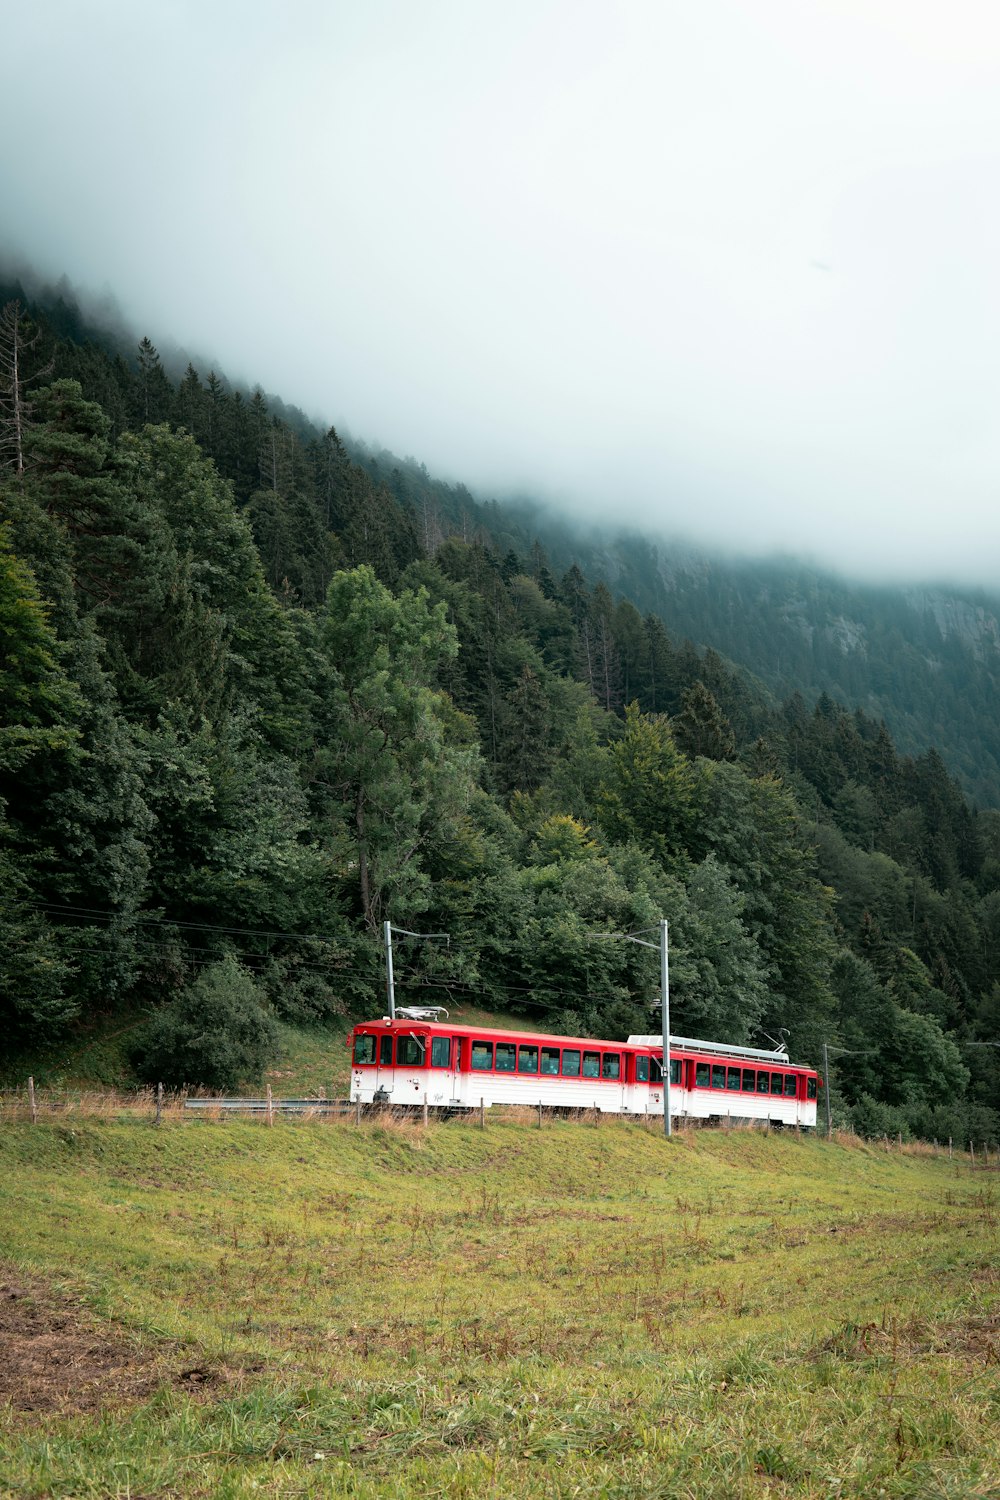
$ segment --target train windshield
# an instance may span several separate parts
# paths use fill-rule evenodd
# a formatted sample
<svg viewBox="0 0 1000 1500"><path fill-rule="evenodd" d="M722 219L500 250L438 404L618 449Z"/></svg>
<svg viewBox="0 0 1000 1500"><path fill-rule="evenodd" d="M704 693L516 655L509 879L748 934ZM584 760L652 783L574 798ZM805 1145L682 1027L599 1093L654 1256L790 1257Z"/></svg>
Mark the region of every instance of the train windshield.
<svg viewBox="0 0 1000 1500"><path fill-rule="evenodd" d="M354 1061L356 1065L370 1065L374 1063L375 1057L376 1040L374 1036L365 1034L360 1034L355 1037L354 1048Z"/></svg>

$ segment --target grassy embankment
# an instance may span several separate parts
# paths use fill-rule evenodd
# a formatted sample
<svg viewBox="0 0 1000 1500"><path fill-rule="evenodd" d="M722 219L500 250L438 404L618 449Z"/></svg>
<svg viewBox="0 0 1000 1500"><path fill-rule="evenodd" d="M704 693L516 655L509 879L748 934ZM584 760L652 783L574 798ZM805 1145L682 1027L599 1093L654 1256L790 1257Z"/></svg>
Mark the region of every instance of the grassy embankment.
<svg viewBox="0 0 1000 1500"><path fill-rule="evenodd" d="M0 1225L10 1284L1 1390L13 1405L0 1421L0 1493L21 1496L305 1495L523 1497L994 1495L1000 1492L1000 1262L993 1172L933 1156L737 1132L686 1133L669 1142L638 1124L490 1119L485 1132L461 1120L429 1126L278 1121L272 1130L257 1122L0 1124Z"/></svg>
<svg viewBox="0 0 1000 1500"><path fill-rule="evenodd" d="M128 1017L101 1017L71 1038L0 1063L0 1089L23 1087L30 1073L40 1089L94 1092L139 1086L130 1059L130 1049L145 1020L144 1015ZM349 1090L350 1070L346 1038L355 1021L345 1018L323 1027L298 1027L279 1022L280 1055L266 1075L276 1096L323 1095L345 1098ZM453 1008L451 1018L455 1023L517 1029L531 1023L508 1016L467 1007ZM250 1085L240 1093L261 1092ZM547 1021L546 1029L560 1029ZM356 1020L372 1018L359 1015Z"/></svg>

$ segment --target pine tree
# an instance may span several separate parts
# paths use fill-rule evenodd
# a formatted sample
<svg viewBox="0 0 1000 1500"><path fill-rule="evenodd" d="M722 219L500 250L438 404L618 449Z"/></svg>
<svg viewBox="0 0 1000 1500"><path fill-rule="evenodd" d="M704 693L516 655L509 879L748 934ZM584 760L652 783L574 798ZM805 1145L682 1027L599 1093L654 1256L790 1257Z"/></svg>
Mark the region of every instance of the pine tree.
<svg viewBox="0 0 1000 1500"><path fill-rule="evenodd" d="M137 375L134 411L135 419L144 424L157 424L168 420L173 398L173 391L169 380L163 369L157 349L145 335L139 342L137 356Z"/></svg>
<svg viewBox="0 0 1000 1500"><path fill-rule="evenodd" d="M735 755L735 741L732 730L715 697L703 682L698 681L683 691L682 698L682 711L672 722L675 737L680 748L691 758L700 757L720 761L733 759Z"/></svg>

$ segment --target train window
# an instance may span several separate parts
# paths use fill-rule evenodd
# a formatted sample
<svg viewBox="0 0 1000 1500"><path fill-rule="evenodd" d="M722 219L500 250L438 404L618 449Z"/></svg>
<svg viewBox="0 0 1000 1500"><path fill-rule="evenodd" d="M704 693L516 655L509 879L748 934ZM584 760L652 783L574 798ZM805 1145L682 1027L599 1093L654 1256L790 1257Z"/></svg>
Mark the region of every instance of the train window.
<svg viewBox="0 0 1000 1500"><path fill-rule="evenodd" d="M755 1070L749 1069L744 1069L742 1073L742 1091L749 1092L754 1092L756 1088L756 1077Z"/></svg>
<svg viewBox="0 0 1000 1500"><path fill-rule="evenodd" d="M493 1044L482 1040L473 1040L471 1051L471 1068L475 1071L491 1071L493 1064Z"/></svg>
<svg viewBox="0 0 1000 1500"><path fill-rule="evenodd" d="M562 1074L566 1077L576 1077L580 1076L581 1054L578 1049L564 1049L562 1053Z"/></svg>
<svg viewBox="0 0 1000 1500"><path fill-rule="evenodd" d="M817 1080L814 1078L809 1078L807 1082L807 1098L814 1101L817 1097Z"/></svg>
<svg viewBox="0 0 1000 1500"><path fill-rule="evenodd" d="M518 1050L518 1073L538 1073L538 1047L530 1045L521 1045Z"/></svg>
<svg viewBox="0 0 1000 1500"><path fill-rule="evenodd" d="M696 1063L696 1087L710 1087L710 1066L706 1063Z"/></svg>
<svg viewBox="0 0 1000 1500"><path fill-rule="evenodd" d="M712 1076L711 1087L724 1089L726 1085L726 1069L724 1065L712 1065Z"/></svg>
<svg viewBox="0 0 1000 1500"><path fill-rule="evenodd" d="M600 1077L600 1056L599 1052L593 1051L585 1051L583 1054L582 1076L586 1078L596 1078Z"/></svg>
<svg viewBox="0 0 1000 1500"><path fill-rule="evenodd" d="M796 1093L796 1079L794 1075L788 1073L784 1080L784 1095L787 1097L795 1097Z"/></svg>
<svg viewBox="0 0 1000 1500"><path fill-rule="evenodd" d="M354 1046L354 1061L356 1065L372 1065L375 1061L375 1037L366 1034L356 1036Z"/></svg>
<svg viewBox="0 0 1000 1500"><path fill-rule="evenodd" d="M662 1062L661 1057L655 1055L650 1057L649 1061L650 1065L650 1082L655 1085L662 1085Z"/></svg>
<svg viewBox="0 0 1000 1500"><path fill-rule="evenodd" d="M770 1081L768 1072L761 1072L757 1073L757 1090L758 1094L765 1094L769 1092L769 1085Z"/></svg>
<svg viewBox="0 0 1000 1500"><path fill-rule="evenodd" d="M740 1069L737 1067L729 1067L727 1071L727 1091L739 1091L741 1082L740 1075Z"/></svg>
<svg viewBox="0 0 1000 1500"><path fill-rule="evenodd" d="M379 1061L381 1067L392 1067L392 1061L393 1039L391 1035L384 1035L380 1038Z"/></svg>
<svg viewBox="0 0 1000 1500"><path fill-rule="evenodd" d="M635 1074L636 1082L648 1082L649 1078L649 1066L650 1060L648 1056L642 1055L636 1055Z"/></svg>
<svg viewBox="0 0 1000 1500"><path fill-rule="evenodd" d="M680 1061L677 1059L671 1059L670 1064L670 1081L671 1085L678 1085L680 1081Z"/></svg>
<svg viewBox="0 0 1000 1500"><path fill-rule="evenodd" d="M559 1067L560 1053L558 1047L542 1047L541 1052L541 1066L540 1070L542 1074L553 1076L559 1074Z"/></svg>
<svg viewBox="0 0 1000 1500"><path fill-rule="evenodd" d="M604 1053L602 1059L602 1077L611 1080L619 1079L621 1075L621 1058L620 1054L612 1054Z"/></svg>
<svg viewBox="0 0 1000 1500"><path fill-rule="evenodd" d="M397 1036L396 1057L397 1065L422 1066L424 1061L425 1049L423 1042L417 1036Z"/></svg>
<svg viewBox="0 0 1000 1500"><path fill-rule="evenodd" d="M495 1069L499 1072L514 1072L516 1067L516 1045L512 1043L497 1043L495 1057Z"/></svg>
<svg viewBox="0 0 1000 1500"><path fill-rule="evenodd" d="M449 1068L451 1064L451 1039L444 1037L434 1037L431 1044L431 1067Z"/></svg>
<svg viewBox="0 0 1000 1500"><path fill-rule="evenodd" d="M771 1073L771 1093L781 1095L783 1088L783 1075L779 1073Z"/></svg>

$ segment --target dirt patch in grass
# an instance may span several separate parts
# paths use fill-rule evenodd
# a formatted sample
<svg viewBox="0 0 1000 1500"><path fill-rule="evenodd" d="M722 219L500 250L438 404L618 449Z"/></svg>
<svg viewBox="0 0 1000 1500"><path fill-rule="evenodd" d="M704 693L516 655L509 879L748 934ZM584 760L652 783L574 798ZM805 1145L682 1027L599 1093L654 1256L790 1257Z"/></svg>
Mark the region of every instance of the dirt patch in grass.
<svg viewBox="0 0 1000 1500"><path fill-rule="evenodd" d="M834 1354L843 1359L860 1361L889 1357L893 1361L909 1361L930 1355L958 1357L972 1366L1000 1364L1000 1314L989 1317L973 1317L935 1324L919 1318L902 1321L887 1319L880 1324L872 1322L861 1325L847 1323L817 1347L817 1352Z"/></svg>
<svg viewBox="0 0 1000 1500"><path fill-rule="evenodd" d="M56 1294L19 1276L4 1276L0 1270L0 1411L5 1407L19 1413L92 1412L145 1399L162 1382L163 1374L155 1369L154 1360L98 1324L87 1311L69 1297Z"/></svg>

